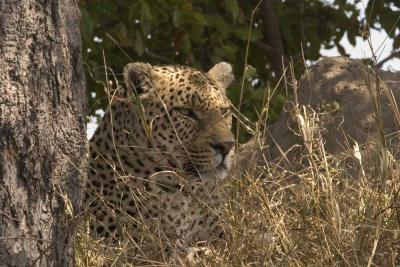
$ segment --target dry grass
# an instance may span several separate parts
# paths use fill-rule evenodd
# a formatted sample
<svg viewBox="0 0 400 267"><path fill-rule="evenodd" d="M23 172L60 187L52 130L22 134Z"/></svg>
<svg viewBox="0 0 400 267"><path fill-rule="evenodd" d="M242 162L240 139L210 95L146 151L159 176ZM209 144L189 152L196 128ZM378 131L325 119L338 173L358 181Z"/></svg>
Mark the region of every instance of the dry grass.
<svg viewBox="0 0 400 267"><path fill-rule="evenodd" d="M353 158L357 161L357 152L349 151L340 155L326 155L321 142L317 137L312 143L312 154L305 149L303 159L307 164L295 172L284 169L276 165L266 162L264 166L258 166L250 172L235 173L231 192L223 212L224 224L227 230L231 235L224 248L218 248L215 257L208 258L204 265L216 264L226 266L260 265L307 266L341 265L354 266L376 265L381 266L394 266L400 264L400 201L399 196L400 184L398 163L392 160L389 150L369 151L365 154L371 159L362 159L362 165L355 168L364 170L357 178L349 174L342 164L344 158Z"/></svg>
<svg viewBox="0 0 400 267"><path fill-rule="evenodd" d="M262 161L259 152L263 150L262 142L254 142L253 151L247 151L246 160L242 161L232 174L231 181L223 189L223 201L220 215L222 224L227 234L227 238L215 245L210 245L208 253L202 253L192 264L198 266L322 266L326 265L351 266L398 266L400 262L400 166L392 156L399 148L386 146L385 137L377 141L377 145L372 149L356 143L353 148L336 155L327 154L324 149L321 131L324 131L324 114L317 114L308 107L296 106L294 115L297 119L297 125L292 128L300 141L302 165L297 165L296 169L281 166L279 159L273 162ZM100 242L92 239L82 230L78 236L76 254L78 266L99 266L105 264L120 266L127 262L136 246L142 247L140 254L142 258L139 265L136 257L136 265L157 266L172 266L189 264L184 253L179 253L173 256L161 257L154 261L146 257L147 253L143 252L143 244L128 242L113 250L103 248ZM155 229L142 232L145 240L157 243L161 242ZM377 127L383 127L378 115ZM261 129L254 134L261 137ZM262 126L263 120L257 124Z"/></svg>

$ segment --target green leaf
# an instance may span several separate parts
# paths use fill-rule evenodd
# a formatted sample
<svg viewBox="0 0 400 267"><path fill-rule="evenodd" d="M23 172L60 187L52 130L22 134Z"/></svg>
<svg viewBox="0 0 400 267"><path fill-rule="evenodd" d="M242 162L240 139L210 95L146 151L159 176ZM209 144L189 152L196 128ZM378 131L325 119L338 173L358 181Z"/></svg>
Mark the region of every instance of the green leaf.
<svg viewBox="0 0 400 267"><path fill-rule="evenodd" d="M347 55L347 54L343 46L339 44L337 44L337 46L338 50L341 55Z"/></svg>
<svg viewBox="0 0 400 267"><path fill-rule="evenodd" d="M256 75L256 71L257 72L255 68L250 65L247 65L245 70L245 74L244 74L246 79L250 79L252 78Z"/></svg>
<svg viewBox="0 0 400 267"><path fill-rule="evenodd" d="M128 31L126 25L123 23L118 23L117 27L116 25L117 34L119 41L120 41L125 44L129 43L130 42L130 38L128 36Z"/></svg>
<svg viewBox="0 0 400 267"><path fill-rule="evenodd" d="M208 22L206 18L202 13L196 12L192 12L191 15L194 20L198 23L204 26L207 26L208 24Z"/></svg>
<svg viewBox="0 0 400 267"><path fill-rule="evenodd" d="M204 37L203 39L204 30L204 26L199 24L193 24L191 28L191 35L192 39L200 45L204 42L207 41Z"/></svg>
<svg viewBox="0 0 400 267"><path fill-rule="evenodd" d="M240 10L239 7L237 0L225 0L225 5L228 12L229 12L232 17L234 22L237 20L239 13Z"/></svg>
<svg viewBox="0 0 400 267"><path fill-rule="evenodd" d="M150 23L152 19L152 18L149 7L147 3L143 1L141 1L142 5L141 7L140 22L141 29L143 34L146 35L149 33L150 33L150 29L151 27Z"/></svg>
<svg viewBox="0 0 400 267"><path fill-rule="evenodd" d="M233 32L235 36L242 40L247 41L249 37L249 27L239 27L241 28L236 28ZM256 28L252 28L250 37L250 41L254 42L255 41L260 40L262 37L263 36L261 31L260 30Z"/></svg>
<svg viewBox="0 0 400 267"><path fill-rule="evenodd" d="M386 31L387 33L388 31L389 34L393 27L398 26L398 23L396 26L396 23L400 15L400 12L398 11L393 11L389 8L388 8L384 10L383 10L379 17L380 17L380 22L382 26Z"/></svg>
<svg viewBox="0 0 400 267"><path fill-rule="evenodd" d="M399 48L400 48L400 35L399 35L394 38L393 49L395 50Z"/></svg>
<svg viewBox="0 0 400 267"><path fill-rule="evenodd" d="M208 21L210 26L211 26L217 30L216 34L217 36L216 37L221 40L226 39L230 33L232 27L231 23L229 23L225 20L223 16L217 15L209 15L211 16L207 16ZM215 37L212 39L215 40Z"/></svg>
<svg viewBox="0 0 400 267"><path fill-rule="evenodd" d="M134 49L136 53L140 56L143 54L144 50L144 48L142 34L137 30L135 33L135 45Z"/></svg>
<svg viewBox="0 0 400 267"><path fill-rule="evenodd" d="M185 53L189 53L191 50L191 42L189 37L187 34L183 37L182 46L182 51Z"/></svg>
<svg viewBox="0 0 400 267"><path fill-rule="evenodd" d="M179 27L183 24L184 20L183 18L183 14L181 10L176 8L173 13L173 23L175 27Z"/></svg>
<svg viewBox="0 0 400 267"><path fill-rule="evenodd" d="M352 17L351 17L348 25L348 29L347 34L349 42L354 46L356 45L356 37L359 32L359 26L357 18L357 13L353 13Z"/></svg>
<svg viewBox="0 0 400 267"><path fill-rule="evenodd" d="M231 59L235 59L235 56L238 50L238 47L232 43L233 44L227 44L223 46L224 51L226 56Z"/></svg>
<svg viewBox="0 0 400 267"><path fill-rule="evenodd" d="M86 9L82 8L81 9L81 26L80 24L81 33L82 37L87 40L91 40L93 36L93 24L90 16Z"/></svg>

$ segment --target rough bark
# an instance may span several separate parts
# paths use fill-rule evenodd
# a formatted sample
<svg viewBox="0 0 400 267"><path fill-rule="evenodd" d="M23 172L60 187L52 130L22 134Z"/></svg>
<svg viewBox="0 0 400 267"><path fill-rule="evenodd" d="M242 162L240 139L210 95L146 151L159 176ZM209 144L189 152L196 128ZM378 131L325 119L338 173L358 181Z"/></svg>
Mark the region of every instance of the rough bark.
<svg viewBox="0 0 400 267"><path fill-rule="evenodd" d="M46 1L28 0L0 0L0 235L0 265L11 266L73 266L72 248L73 238L71 232L73 224L70 205L76 213L80 206L83 190L83 179L86 175L85 171L87 148L85 124L86 98L81 58L81 42L79 28L79 10L74 0L50 0Z"/></svg>
<svg viewBox="0 0 400 267"><path fill-rule="evenodd" d="M264 39L256 44L267 53L266 54L271 65L271 69L275 72L276 77L280 77L283 73L283 63L284 49L282 40L280 32L279 20L274 10L272 0L264 0L261 4L261 16L263 21L264 27L263 26Z"/></svg>

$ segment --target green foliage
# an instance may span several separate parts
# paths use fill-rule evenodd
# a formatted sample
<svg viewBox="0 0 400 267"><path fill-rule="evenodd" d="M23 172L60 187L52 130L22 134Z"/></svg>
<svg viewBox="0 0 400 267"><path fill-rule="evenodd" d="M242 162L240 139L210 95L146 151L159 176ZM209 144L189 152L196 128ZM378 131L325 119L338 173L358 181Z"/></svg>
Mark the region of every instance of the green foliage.
<svg viewBox="0 0 400 267"><path fill-rule="evenodd" d="M371 28L379 29L382 28L388 33L389 37L394 38L393 50L396 50L400 48L400 36L396 30L396 28L398 32L400 29L400 1L369 1L366 11L369 16L369 20L376 23L371 23Z"/></svg>
<svg viewBox="0 0 400 267"><path fill-rule="evenodd" d="M81 28L87 74L87 84L90 94L95 91L96 95L88 94L93 113L95 109L105 107L103 87L100 82L105 82L105 74L104 61L120 81L123 65L131 61L142 61L154 64L183 64L206 70L216 63L223 60L233 64L237 82L242 79L251 14L258 1L218 0L143 0L136 1L121 0L85 0L80 2L82 18ZM279 21L285 55L294 61L296 76L303 71L302 46L305 59L313 61L319 59L321 46L328 48L337 47L341 53L346 54L339 42L346 32L350 41L354 45L356 36L364 36L363 22L359 21L359 11L345 0L335 0L332 6L321 0L291 0L281 1L275 0L274 7ZM256 13L250 39L248 63L256 69L257 83L245 78L242 112L252 120L257 120L266 90L274 87L278 79L271 74L271 67L265 52L256 43L265 41L265 26L260 9ZM371 14L369 24L373 27L383 27L395 40L395 48L400 47L400 37L395 35L394 26L399 16L399 11L392 10L391 6L400 7L399 1L380 0L368 2L367 14ZM229 94L234 105L238 105L241 85L235 85ZM278 114L281 104L277 104L272 114ZM283 102L281 92L276 97L277 103ZM102 42L94 42L95 37L101 38Z"/></svg>

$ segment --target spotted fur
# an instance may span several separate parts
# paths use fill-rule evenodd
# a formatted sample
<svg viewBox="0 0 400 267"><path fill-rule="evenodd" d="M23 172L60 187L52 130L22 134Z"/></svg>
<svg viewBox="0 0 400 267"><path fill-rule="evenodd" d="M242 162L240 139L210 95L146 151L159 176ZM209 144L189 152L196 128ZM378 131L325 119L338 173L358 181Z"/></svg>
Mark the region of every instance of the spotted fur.
<svg viewBox="0 0 400 267"><path fill-rule="evenodd" d="M229 102L224 93L233 78L230 65L226 63L219 63L206 73L188 67L178 66L153 66L143 63L130 63L124 69L124 86L119 88L90 142L91 157L86 198L86 202L94 218L91 222L92 232L99 236L119 240L129 236L138 242L142 230L147 226L156 224L166 239L183 241L188 244L218 238L223 234L218 224L218 184L226 176L231 164L233 154L234 140L230 129L232 121Z"/></svg>

